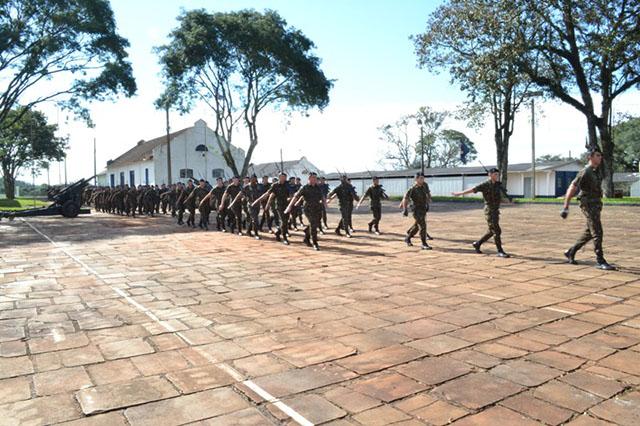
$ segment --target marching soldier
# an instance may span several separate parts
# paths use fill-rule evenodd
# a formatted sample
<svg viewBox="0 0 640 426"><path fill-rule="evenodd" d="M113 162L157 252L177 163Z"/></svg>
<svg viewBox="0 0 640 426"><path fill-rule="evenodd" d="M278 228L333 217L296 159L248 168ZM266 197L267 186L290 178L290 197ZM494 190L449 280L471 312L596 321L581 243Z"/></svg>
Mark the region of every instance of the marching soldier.
<svg viewBox="0 0 640 426"><path fill-rule="evenodd" d="M225 220L226 214L226 209L220 210L218 208L221 204L222 198L226 189L223 183L223 179L218 176L216 184L204 198L201 202L201 204L209 202L210 207L211 211L217 211L216 222L217 222L216 226L218 231L226 232Z"/></svg>
<svg viewBox="0 0 640 426"><path fill-rule="evenodd" d="M304 212L307 217L309 223L304 230L305 236L304 241L307 246L313 247L315 251L319 250L317 235L318 230L320 227L322 212L322 204L326 204L326 200L322 194L321 188L318 185L316 172L309 173L309 183L300 188L294 195L284 213L288 215L298 200L302 197L304 198Z"/></svg>
<svg viewBox="0 0 640 426"><path fill-rule="evenodd" d="M579 192L577 197L580 203L580 207L587 221L587 226L574 245L563 253L568 259L569 263L576 264L575 257L577 251L581 248L589 241L593 239L594 243L594 249L596 256L596 268L604 270L616 270L604 258L602 245L603 239L603 230L601 222L602 200L602 174L599 167L602 160L602 156L601 152L598 148L594 148L588 151L588 158L589 164L582 170L578 174L571 184L565 196L564 208L561 213L561 216L564 220L568 215L570 201L578 190Z"/></svg>
<svg viewBox="0 0 640 426"><path fill-rule="evenodd" d="M250 179L250 183L244 186L229 206L230 209L236 204L243 203L243 207L246 206L246 211L248 212L247 219L247 232L249 236L252 236L252 232L253 230L255 240L261 240L258 229L259 227L259 218L260 204L258 203L254 206L254 202L260 198L257 177L254 173Z"/></svg>
<svg viewBox="0 0 640 426"><path fill-rule="evenodd" d="M351 238L350 230L352 229L351 220L351 211L353 208L353 203L354 199L358 201L359 200L345 174L341 178L341 183L329 193L328 204L336 197L338 197L341 216L341 220L335 230L336 235L341 235L340 229L344 228L346 238Z"/></svg>
<svg viewBox="0 0 640 426"><path fill-rule="evenodd" d="M484 201L484 211L488 226L488 231L482 238L472 243L473 247L477 253L483 253L480 249L481 245L493 236L499 257L507 258L511 257L503 250L501 238L501 229L499 223L499 210L501 202L505 197L508 198L510 203L514 203L513 199L509 197L499 180L499 170L496 168L491 168L488 173L489 179L486 181L472 188L459 192L453 192L452 195L457 197L466 194L482 192Z"/></svg>
<svg viewBox="0 0 640 426"><path fill-rule="evenodd" d="M187 197L184 202L186 207L189 212L189 216L187 221L187 225L191 224L192 227L195 228L195 212L196 206L200 206L201 201L208 193L205 188L205 182L202 178L199 182L199 186L194 188L191 180L188 185L190 185L192 189ZM206 228L206 224L204 222L205 216L204 218L201 210L199 226L202 229Z"/></svg>
<svg viewBox="0 0 640 426"><path fill-rule="evenodd" d="M218 209L222 213L224 210L228 199L232 201L237 197L241 190L238 176L234 176L231 184L227 186L224 193ZM226 209L230 219L230 230L233 234L235 228L237 227L238 235L242 236L241 225L241 206L239 203L231 208Z"/></svg>
<svg viewBox="0 0 640 426"><path fill-rule="evenodd" d="M288 225L289 221L288 214L285 213L290 195L289 188L286 181L286 174L282 171L278 177L278 182L271 185L268 191L263 194L260 198L253 203L254 205L263 201L266 197L265 209L269 209L275 198L275 203L276 213L279 219L279 224L275 235L277 242L282 240L285 245L289 245L288 236Z"/></svg>
<svg viewBox="0 0 640 426"><path fill-rule="evenodd" d="M414 224L408 229L405 243L409 246L413 246L411 239L419 230L423 250L430 250L431 248L426 241L427 236L426 225L426 215L429 208L429 203L431 200L431 194L428 185L425 181L424 174L417 173L415 179L415 183L408 189L401 202L399 208L404 210L404 216L408 215L407 211L409 200L411 200L411 206L414 220Z"/></svg>
<svg viewBox="0 0 640 426"><path fill-rule="evenodd" d="M373 215L373 220L368 223L368 230L371 234L373 227L375 230L375 234L380 236L379 223L381 219L381 201L388 198L383 188L379 183L379 178L375 175L372 179L372 185L369 186L364 194L360 199L356 207L356 210L364 200L365 198L369 197L370 201L370 209Z"/></svg>
<svg viewBox="0 0 640 426"><path fill-rule="evenodd" d="M320 181L319 185L325 198L328 198L329 190L329 186L326 182L326 181L325 177L320 177ZM323 229L328 229L327 218L327 213L325 205L323 203L322 219L323 225Z"/></svg>
<svg viewBox="0 0 640 426"><path fill-rule="evenodd" d="M268 227L269 233L273 233L272 224L273 226L273 218L269 208L267 208L267 200L263 200L262 203L263 213L260 220L260 224L259 228L262 233L264 223L266 222ZM270 190L271 186L268 176L263 176L261 185L260 183L259 187L261 196L266 193Z"/></svg>

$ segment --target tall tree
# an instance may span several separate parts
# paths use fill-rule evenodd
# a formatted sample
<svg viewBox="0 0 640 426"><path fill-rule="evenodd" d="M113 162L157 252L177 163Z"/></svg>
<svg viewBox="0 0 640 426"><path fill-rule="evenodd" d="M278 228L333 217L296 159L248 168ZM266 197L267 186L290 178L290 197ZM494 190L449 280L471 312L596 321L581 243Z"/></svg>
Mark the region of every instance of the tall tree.
<svg viewBox="0 0 640 426"><path fill-rule="evenodd" d="M54 101L63 107L71 109L90 123L90 118L85 101L111 99L122 93L130 97L136 92L136 86L126 49L129 45L128 41L117 34L113 13L107 0L11 0L0 2L0 127L8 128L35 105L48 101Z"/></svg>
<svg viewBox="0 0 640 426"><path fill-rule="evenodd" d="M520 53L514 31L516 25L521 25L517 20L519 10L505 0L449 0L430 15L425 33L410 37L414 43L419 66L436 73L443 69L447 70L451 76L452 82L458 85L468 96L466 112L471 123L483 125L485 114L490 113L493 123L498 167L501 171L501 179L506 186L507 179L509 142L514 130L514 121L515 115L527 95L530 86L529 81L518 71L516 59Z"/></svg>
<svg viewBox="0 0 640 426"><path fill-rule="evenodd" d="M64 151L67 146L67 140L55 136L57 125L47 125L47 119L43 113L23 107L19 109L10 111L6 118L12 126L0 126L0 164L7 198L14 199L16 178L22 169L31 167L43 161L61 161L64 157Z"/></svg>
<svg viewBox="0 0 640 426"><path fill-rule="evenodd" d="M447 112L433 110L429 107L421 107L417 113L403 116L394 123L381 126L377 129L381 132L380 139L386 143L386 149L383 153L383 160L379 163L384 166L389 165L397 170L420 168L424 151L424 163L426 168L445 167L455 167L461 164L461 147L464 142L469 149L467 160L476 159L477 151L473 142L463 133L456 130L441 128L448 114ZM414 137L419 134L422 127L422 139Z"/></svg>
<svg viewBox="0 0 640 426"><path fill-rule="evenodd" d="M533 23L534 25L516 26L514 33L522 39L521 49L529 53L518 58L521 69L535 84L554 97L572 106L586 116L589 147L595 147L600 142L603 155L604 175L603 183L605 196L613 196L614 144L611 135L611 113L614 100L629 89L640 87L640 0L594 0L590 1L568 0L518 0L523 12L518 19L519 23Z"/></svg>
<svg viewBox="0 0 640 426"><path fill-rule="evenodd" d="M158 51L168 86L177 87L183 110L188 110L196 99L204 101L213 111L216 117L215 131L219 148L227 164L235 174L247 174L253 152L258 142L257 119L261 111L270 106L276 108L285 107L303 112L315 107L322 109L329 103L329 92L332 85L320 68L320 59L311 52L316 46L300 31L288 26L286 21L275 12L267 10L263 13L252 10L224 13L210 13L201 9L185 12L178 18L180 25L170 33L170 43L161 47ZM235 164L232 148L233 133L235 126L241 121L247 126L249 133L249 146L241 169Z"/></svg>

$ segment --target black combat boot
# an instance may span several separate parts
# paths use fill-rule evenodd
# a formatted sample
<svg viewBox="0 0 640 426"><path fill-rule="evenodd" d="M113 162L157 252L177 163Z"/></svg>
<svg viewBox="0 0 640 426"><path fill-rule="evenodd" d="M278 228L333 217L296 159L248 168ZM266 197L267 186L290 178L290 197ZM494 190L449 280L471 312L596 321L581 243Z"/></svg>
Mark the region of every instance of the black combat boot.
<svg viewBox="0 0 640 426"><path fill-rule="evenodd" d="M568 261L568 263L575 265L579 264L578 263L575 259L575 256L576 252L575 247L571 247L564 252L565 257L567 257Z"/></svg>
<svg viewBox="0 0 640 426"><path fill-rule="evenodd" d="M423 241L422 242L422 250L432 250L432 247L427 244L426 240L425 240Z"/></svg>
<svg viewBox="0 0 640 426"><path fill-rule="evenodd" d="M596 266L598 269L605 270L616 270L616 268L608 263L604 258L604 257L601 256L597 258Z"/></svg>
<svg viewBox="0 0 640 426"><path fill-rule="evenodd" d="M375 230L374 234L377 235L381 235L381 233L377 225L375 226Z"/></svg>
<svg viewBox="0 0 640 426"><path fill-rule="evenodd" d="M407 235L404 240L408 247L409 246L413 246L412 242L411 241L411 236L409 235Z"/></svg>
<svg viewBox="0 0 640 426"><path fill-rule="evenodd" d="M342 235L340 229L340 227L336 228L334 232L336 232L334 233L340 236Z"/></svg>
<svg viewBox="0 0 640 426"><path fill-rule="evenodd" d="M497 256L503 258L510 258L510 255L505 252L501 250L502 251L498 251Z"/></svg>
<svg viewBox="0 0 640 426"><path fill-rule="evenodd" d="M473 247L476 253L481 254L482 254L482 251L480 249L482 243L478 241L474 241L472 244Z"/></svg>
<svg viewBox="0 0 640 426"><path fill-rule="evenodd" d="M278 230L277 231L275 234L276 241L279 242L281 241L281 232L282 231Z"/></svg>
<svg viewBox="0 0 640 426"><path fill-rule="evenodd" d="M305 236L303 241L308 247L312 247L312 245L310 237L310 233L309 229L305 229L304 232Z"/></svg>
<svg viewBox="0 0 640 426"><path fill-rule="evenodd" d="M369 222L368 225L368 232L371 233L372 233L373 222Z"/></svg>

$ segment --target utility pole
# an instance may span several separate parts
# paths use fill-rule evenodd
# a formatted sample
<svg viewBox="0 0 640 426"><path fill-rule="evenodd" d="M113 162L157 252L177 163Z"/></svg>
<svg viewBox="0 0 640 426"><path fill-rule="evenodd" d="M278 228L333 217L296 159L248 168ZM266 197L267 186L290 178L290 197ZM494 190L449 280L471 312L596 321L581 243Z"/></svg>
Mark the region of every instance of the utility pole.
<svg viewBox="0 0 640 426"><path fill-rule="evenodd" d="M422 121L419 117L417 121L420 126L420 137L421 157L421 171L423 175L424 173L424 139Z"/></svg>
<svg viewBox="0 0 640 426"><path fill-rule="evenodd" d="M172 182L171 158L170 137L169 113L169 106L167 103L166 108L166 121L167 143L167 164L168 180L167 184L170 185Z"/></svg>
<svg viewBox="0 0 640 426"><path fill-rule="evenodd" d="M531 199L535 201L536 176L535 151L535 110L534 97L531 97L531 121L532 125L531 130L532 134L531 139L532 146L531 151L532 155L531 164L532 173L531 180Z"/></svg>
<svg viewBox="0 0 640 426"><path fill-rule="evenodd" d="M281 165L280 169L281 169L282 172L284 172L283 162L283 158L282 149L280 149Z"/></svg>
<svg viewBox="0 0 640 426"><path fill-rule="evenodd" d="M64 162L64 167L65 185L69 184L68 183L67 178L67 158L65 153Z"/></svg>
<svg viewBox="0 0 640 426"><path fill-rule="evenodd" d="M94 137L94 178L94 186L97 186L97 170L96 151L96 138Z"/></svg>

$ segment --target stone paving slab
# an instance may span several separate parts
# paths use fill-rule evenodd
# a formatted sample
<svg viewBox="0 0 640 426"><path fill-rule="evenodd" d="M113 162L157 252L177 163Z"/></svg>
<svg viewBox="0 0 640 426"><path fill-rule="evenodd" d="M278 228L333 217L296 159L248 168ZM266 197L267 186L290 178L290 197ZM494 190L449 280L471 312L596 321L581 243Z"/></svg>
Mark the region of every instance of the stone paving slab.
<svg viewBox="0 0 640 426"><path fill-rule="evenodd" d="M367 208L354 212L355 238L346 239L329 232L320 237L321 251L315 252L302 245L301 233L294 232L287 248L265 233L262 240L177 227L169 217L130 218L99 214L74 218L31 218L28 222L58 243L54 246L22 221L0 222L0 419L2 424L53 424L96 425L179 424L220 425L297 424L275 398L310 423L332 425L441 424L471 425L599 425L640 423L640 235L637 224L640 212L636 207L606 207L603 212L606 258L620 269L611 273L595 269L591 244L578 254L579 266L565 264L562 254L585 225L577 213L562 222L555 206L518 205L505 207L501 215L504 245L513 257L500 260L489 241L478 256L469 244L486 230L479 203L435 203L427 215L434 250L427 252L401 242L409 222L389 202L383 206L382 236L366 233ZM329 223L338 222L335 207L329 209Z"/></svg>

